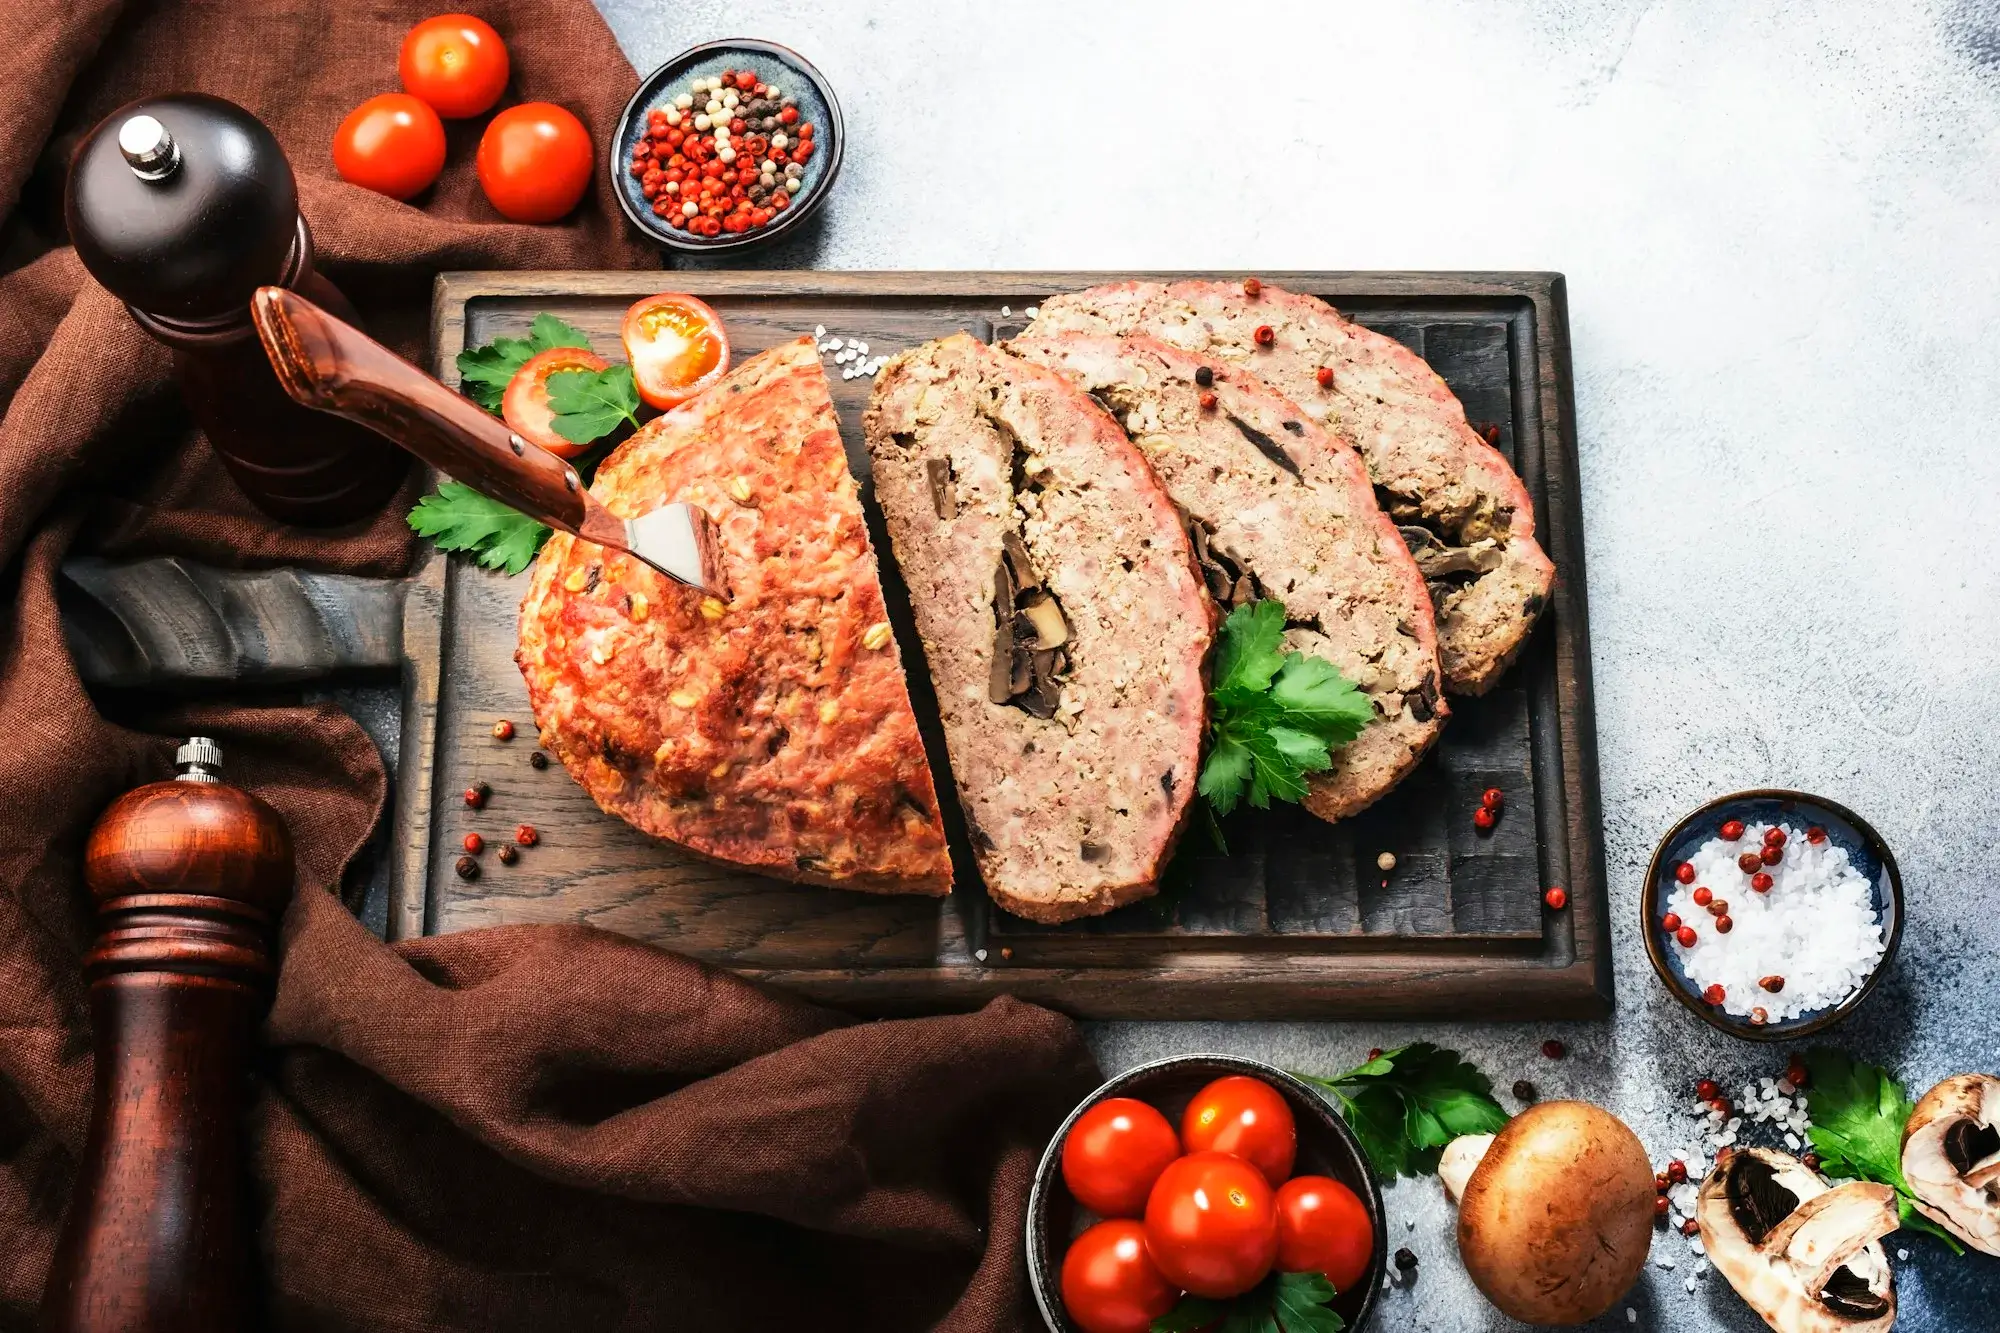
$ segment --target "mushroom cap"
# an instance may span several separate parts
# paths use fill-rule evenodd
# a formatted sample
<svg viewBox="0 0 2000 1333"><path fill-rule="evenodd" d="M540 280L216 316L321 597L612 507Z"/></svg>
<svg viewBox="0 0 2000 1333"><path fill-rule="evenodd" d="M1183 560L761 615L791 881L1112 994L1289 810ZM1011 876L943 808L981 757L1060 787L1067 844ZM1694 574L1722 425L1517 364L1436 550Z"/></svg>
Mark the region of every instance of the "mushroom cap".
<svg viewBox="0 0 2000 1333"><path fill-rule="evenodd" d="M1980 1073L1950 1077L1933 1088L1917 1103L1905 1128L1901 1165L1920 1212L1984 1254L2000 1255L2000 1151L1996 1151L1995 1127L2000 1125L2000 1079Z"/></svg>
<svg viewBox="0 0 2000 1333"><path fill-rule="evenodd" d="M1656 1184L1649 1160L1637 1136L1613 1114L1587 1103L1552 1100L1524 1110L1498 1133L1464 1187L1457 1234L1465 1267L1479 1289L1505 1314L1532 1325L1584 1323L1607 1311L1630 1288L1646 1261L1654 1229Z"/></svg>

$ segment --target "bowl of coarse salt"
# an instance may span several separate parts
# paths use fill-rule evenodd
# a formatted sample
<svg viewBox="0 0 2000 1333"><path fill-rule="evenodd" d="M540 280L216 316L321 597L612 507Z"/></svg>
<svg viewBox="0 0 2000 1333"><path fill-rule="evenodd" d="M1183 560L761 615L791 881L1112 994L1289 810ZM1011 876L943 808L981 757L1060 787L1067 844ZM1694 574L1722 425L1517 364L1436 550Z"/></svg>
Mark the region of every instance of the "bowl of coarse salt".
<svg viewBox="0 0 2000 1333"><path fill-rule="evenodd" d="M1789 790L1753 790L1716 798L1680 820L1662 840L1651 861L1642 897L1643 935L1654 968L1670 991L1705 1022L1734 1036L1761 1041L1795 1040L1828 1029L1848 1015L1871 993L1895 955L1903 929L1904 901L1900 874L1891 851L1872 827L1853 812L1831 801Z"/></svg>

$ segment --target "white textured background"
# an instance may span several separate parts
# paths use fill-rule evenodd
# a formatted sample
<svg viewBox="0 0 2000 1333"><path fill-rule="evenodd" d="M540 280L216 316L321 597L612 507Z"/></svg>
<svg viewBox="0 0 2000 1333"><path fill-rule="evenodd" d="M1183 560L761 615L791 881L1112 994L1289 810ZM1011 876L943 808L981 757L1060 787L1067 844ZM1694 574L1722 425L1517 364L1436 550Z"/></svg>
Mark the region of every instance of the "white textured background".
<svg viewBox="0 0 2000 1333"><path fill-rule="evenodd" d="M1681 811L1721 791L1760 785L1798 786L1852 805L1878 826L1900 857L1913 909L1896 973L1838 1039L1924 1088L1949 1072L2000 1068L2000 759L2000 634L2000 16L2000 5L1744 0L1412 0L1341 3L842 0L598 0L641 72L694 42L744 34L794 45L833 81L848 117L848 159L823 227L750 262L837 268L1495 268L1563 270L1569 277L1618 1004L1614 1023L1549 1026L1101 1025L1091 1037L1108 1069L1178 1050L1225 1048L1324 1073L1419 1035L1467 1049L1503 1088L1525 1073L1547 1093L1598 1099L1627 1117L1655 1153L1687 1143L1689 1122L1667 1108L1702 1073L1735 1087L1783 1061L1708 1032L1659 990L1635 933L1636 888L1653 843ZM1436 1331L1510 1328L1463 1279L1436 1184L1422 1180L1388 1192L1392 1231L1423 1258L1415 1288L1388 1295L1376 1328ZM2000 1327L2000 1259L1953 1259L1930 1241L1903 1236L1901 1329L1961 1333ZM1630 1298L1642 1329L1760 1329L1715 1274L1690 1296L1679 1237L1659 1242L1682 1266L1649 1272ZM1536 1049L1554 1032L1573 1048L1559 1065Z"/></svg>

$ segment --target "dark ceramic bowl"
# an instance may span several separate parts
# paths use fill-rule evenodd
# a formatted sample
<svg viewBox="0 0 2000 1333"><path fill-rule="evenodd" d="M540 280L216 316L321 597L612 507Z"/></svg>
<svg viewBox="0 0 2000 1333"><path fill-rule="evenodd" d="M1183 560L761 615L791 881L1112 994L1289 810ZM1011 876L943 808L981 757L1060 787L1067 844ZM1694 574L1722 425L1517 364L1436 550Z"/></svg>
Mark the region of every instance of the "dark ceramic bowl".
<svg viewBox="0 0 2000 1333"><path fill-rule="evenodd" d="M1904 895L1899 871L1890 849L1873 828L1853 812L1833 802L1796 791L1769 789L1740 792L1714 799L1681 819L1661 841L1650 863L1642 896L1642 934L1655 971L1677 999L1706 1023L1732 1036L1763 1042L1793 1041L1824 1031L1847 1017L1870 995L1896 956L1904 923ZM1748 824L1780 822L1824 826L1833 845L1846 849L1851 864L1870 884L1877 917L1885 932L1885 951L1873 972L1853 994L1836 1006L1814 1010L1780 1022L1757 1025L1708 1004L1685 972L1679 950L1658 926L1672 889L1674 866L1689 858L1731 818Z"/></svg>
<svg viewBox="0 0 2000 1333"><path fill-rule="evenodd" d="M1188 1102L1211 1081L1234 1073L1259 1078L1283 1094L1293 1111L1299 1136L1294 1175L1326 1175L1352 1188L1368 1210L1375 1240L1366 1275L1356 1287L1340 1294L1332 1305L1351 1329L1362 1326L1377 1299L1386 1269L1387 1237L1381 1197L1361 1149L1347 1125L1310 1086L1278 1067L1229 1055L1198 1054L1168 1058L1134 1068L1103 1084L1069 1115L1044 1152L1031 1189L1026 1226L1026 1252L1032 1290L1045 1323L1052 1333L1084 1333L1063 1310L1060 1288L1062 1258L1071 1240L1098 1219L1074 1201L1061 1178L1061 1149L1070 1129L1085 1110L1110 1097L1131 1097L1154 1105L1177 1127Z"/></svg>
<svg viewBox="0 0 2000 1333"><path fill-rule="evenodd" d="M844 121L830 85L807 60L784 46L756 39L734 38L702 44L677 55L647 75L621 115L609 157L614 191L624 212L637 227L666 248L685 253L707 253L736 250L758 245L794 230L822 204L838 174L844 151ZM711 239L668 227L653 211L629 165L636 142L645 135L648 112L686 91L694 78L720 75L725 69L754 71L762 82L775 86L796 102L803 121L813 123L815 150L803 168L803 186L786 210L765 227L738 234L723 233Z"/></svg>

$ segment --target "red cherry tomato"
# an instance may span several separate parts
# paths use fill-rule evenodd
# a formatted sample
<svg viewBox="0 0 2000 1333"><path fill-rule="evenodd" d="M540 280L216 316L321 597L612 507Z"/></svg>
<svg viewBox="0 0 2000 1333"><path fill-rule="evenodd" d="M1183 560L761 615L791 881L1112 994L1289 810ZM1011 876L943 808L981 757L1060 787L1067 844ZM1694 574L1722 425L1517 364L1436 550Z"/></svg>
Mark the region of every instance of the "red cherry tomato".
<svg viewBox="0 0 2000 1333"><path fill-rule="evenodd" d="M1164 1169L1181 1154L1179 1142L1170 1124L1158 1110L1143 1102L1128 1098L1111 1098L1092 1107L1080 1116L1063 1142L1062 1175L1071 1194L1086 1207L1106 1218L1136 1218L1143 1215L1151 1188Z"/></svg>
<svg viewBox="0 0 2000 1333"><path fill-rule="evenodd" d="M525 363L509 380L502 397L502 417L510 428L529 442L567 459L580 453L588 446L570 441L555 431L547 386L549 376L560 371L581 370L602 371L609 363L586 350L578 348L556 348L538 354Z"/></svg>
<svg viewBox="0 0 2000 1333"><path fill-rule="evenodd" d="M1098 1223L1076 1238L1065 1255L1061 1276L1062 1300L1071 1319L1089 1333L1147 1333L1153 1320L1172 1310L1180 1294L1165 1279L1147 1254L1145 1229L1137 1220L1117 1219Z"/></svg>
<svg viewBox="0 0 2000 1333"><path fill-rule="evenodd" d="M486 22L468 14L444 14L417 23L405 37L399 56L398 71L405 90L432 106L444 118L463 118L481 115L498 101L508 82L510 67L508 49L497 31Z"/></svg>
<svg viewBox="0 0 2000 1333"><path fill-rule="evenodd" d="M1166 1280L1193 1294L1218 1299L1237 1295L1257 1284L1269 1272L1276 1254L1277 1232L1273 1191L1259 1170L1241 1158L1222 1152L1198 1152L1176 1160L1161 1174L1148 1199L1145 1222L1148 1252Z"/></svg>
<svg viewBox="0 0 2000 1333"><path fill-rule="evenodd" d="M477 152L477 173L483 190L497 211L513 222L546 223L562 217L575 207L591 181L592 149L588 130L574 114L549 102L532 102L509 107L496 115L488 124Z"/></svg>
<svg viewBox="0 0 2000 1333"><path fill-rule="evenodd" d="M446 148L443 126L435 110L424 101L405 93L385 93L366 100L345 118L336 131L332 147L334 164L341 179L399 200L407 200L432 185L444 165Z"/></svg>
<svg viewBox="0 0 2000 1333"><path fill-rule="evenodd" d="M1189 1153L1214 1151L1233 1154L1254 1164L1274 1188L1289 1177L1296 1153L1297 1139L1294 1116L1284 1097L1269 1085L1253 1077L1233 1075L1216 1080L1198 1092L1183 1114L1181 1136L1183 1145Z"/></svg>
<svg viewBox="0 0 2000 1333"><path fill-rule="evenodd" d="M1321 1272L1343 1293L1354 1288L1364 1276L1373 1251L1374 1235L1366 1206L1353 1190L1333 1179L1321 1176L1300 1176L1285 1183L1276 1193L1278 1240L1276 1267L1283 1272Z"/></svg>
<svg viewBox="0 0 2000 1333"><path fill-rule="evenodd" d="M730 369L731 351L721 320L708 305L689 295L668 293L646 298L631 306L624 318L620 333L641 399L658 409L670 409L706 390Z"/></svg>

